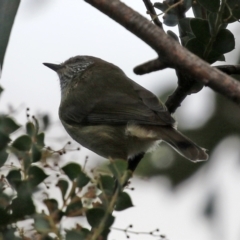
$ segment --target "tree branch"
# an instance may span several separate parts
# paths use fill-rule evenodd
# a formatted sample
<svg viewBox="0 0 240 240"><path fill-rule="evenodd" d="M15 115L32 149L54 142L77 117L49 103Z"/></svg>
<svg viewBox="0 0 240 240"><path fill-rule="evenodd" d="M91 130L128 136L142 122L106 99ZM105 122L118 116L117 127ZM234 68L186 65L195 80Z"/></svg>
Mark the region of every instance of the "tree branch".
<svg viewBox="0 0 240 240"><path fill-rule="evenodd" d="M154 59L135 67L133 70L135 74L141 75L164 69L168 67L169 67L166 63L162 62L158 59Z"/></svg>
<svg viewBox="0 0 240 240"><path fill-rule="evenodd" d="M116 21L138 37L154 49L159 55L164 62L170 63L177 69L187 74L191 75L192 78L202 82L205 85L220 93L239 105L240 107L240 83L215 68L211 68L211 66L193 54L188 51L166 34L164 32L161 28L155 26L145 18L135 11L128 7L123 3L118 0L84 0Z"/></svg>
<svg viewBox="0 0 240 240"><path fill-rule="evenodd" d="M223 72L229 75L236 74L240 74L240 65L222 65L218 66L214 66L214 67Z"/></svg>

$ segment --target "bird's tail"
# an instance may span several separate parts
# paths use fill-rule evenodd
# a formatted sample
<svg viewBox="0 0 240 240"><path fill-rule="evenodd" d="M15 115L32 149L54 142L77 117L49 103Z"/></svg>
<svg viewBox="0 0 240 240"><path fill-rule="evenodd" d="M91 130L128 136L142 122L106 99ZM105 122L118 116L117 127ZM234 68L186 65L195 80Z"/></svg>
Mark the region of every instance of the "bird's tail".
<svg viewBox="0 0 240 240"><path fill-rule="evenodd" d="M158 131L158 135L160 135L159 137L168 144L175 149L175 150L186 158L194 162L202 161L206 161L208 158L208 154L206 153L206 149L201 148L192 141L172 127L162 127L160 131Z"/></svg>

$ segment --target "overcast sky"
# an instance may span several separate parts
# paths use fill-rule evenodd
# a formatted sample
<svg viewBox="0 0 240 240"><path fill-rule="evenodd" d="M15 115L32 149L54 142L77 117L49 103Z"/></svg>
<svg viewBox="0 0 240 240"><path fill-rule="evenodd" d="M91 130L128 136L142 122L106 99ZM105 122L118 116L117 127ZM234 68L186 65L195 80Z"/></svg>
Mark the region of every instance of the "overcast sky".
<svg viewBox="0 0 240 240"><path fill-rule="evenodd" d="M1 111L6 110L9 103L15 107L24 106L22 112L19 116L23 125L25 121L24 108L30 107L32 115L39 112L50 113L53 122L58 121L58 108L60 100L60 89L57 74L42 65L43 62L60 63L71 57L78 55L90 55L102 58L119 66L131 78L158 95L175 86L177 81L173 70L167 70L142 76L136 76L132 70L135 66L156 57L156 53L143 42L118 24L85 2L77 0L43 0L39 1L25 0L20 3L19 11L15 21L5 59L1 80L1 84L5 91L1 98L0 105ZM124 227L133 223L137 230L149 231L158 228L167 235L170 240L208 240L217 239L232 240L239 239L239 233L232 227L237 227L235 222L236 212L229 213L222 213L221 219L228 217L227 221L232 223L227 227L224 221L219 224L226 229L219 233L219 228L205 221L197 209L201 209L205 194L215 187L224 166L224 161L219 160L215 178L211 178L212 185L208 183L207 173L203 170L192 182L178 188L175 193L170 192L167 184L161 184L166 181L160 178L147 180L134 179L133 183L137 189L131 193L135 207L120 214L115 227ZM211 114L214 107L214 100L210 89L205 88L201 93L187 97L177 115L177 121L182 128L190 128L204 123ZM125 1L133 8L147 17L146 10L142 1L132 1ZM224 175L221 181L228 191L233 181L234 169L230 169L231 175ZM230 64L236 61L236 56L228 54L226 61ZM124 239L123 234L114 232L111 239ZM233 190L228 195L234 194L235 201L240 200L240 194ZM222 143L231 146L232 139L228 139ZM140 237L133 236L132 239L149 239L145 236ZM236 38L237 48L239 50L239 34ZM232 200L224 207L237 203ZM239 27L239 23L235 26L230 26L230 30ZM233 156L229 161L236 161L237 156ZM222 152L215 153L221 159ZM85 149L83 154L89 153Z"/></svg>

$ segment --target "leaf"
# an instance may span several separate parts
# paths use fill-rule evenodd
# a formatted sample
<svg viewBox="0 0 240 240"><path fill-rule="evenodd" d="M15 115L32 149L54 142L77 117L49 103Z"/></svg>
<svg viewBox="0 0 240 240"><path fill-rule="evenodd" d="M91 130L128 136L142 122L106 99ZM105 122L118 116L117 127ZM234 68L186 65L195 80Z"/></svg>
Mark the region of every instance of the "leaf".
<svg viewBox="0 0 240 240"><path fill-rule="evenodd" d="M51 232L52 230L50 222L48 217L46 216L48 215L42 214L35 214L34 219L34 225L35 229L37 232L45 234Z"/></svg>
<svg viewBox="0 0 240 240"><path fill-rule="evenodd" d="M167 12L169 13L164 14L163 19L163 23L168 26L172 27L177 25L178 23L178 17L177 13L173 13Z"/></svg>
<svg viewBox="0 0 240 240"><path fill-rule="evenodd" d="M203 9L201 5L196 1L194 1L192 5L192 8L195 18L199 18L204 19L204 16L206 11L203 11Z"/></svg>
<svg viewBox="0 0 240 240"><path fill-rule="evenodd" d="M185 12L189 10L192 6L192 0L184 0L183 3L184 8Z"/></svg>
<svg viewBox="0 0 240 240"><path fill-rule="evenodd" d="M31 147L32 142L30 137L27 135L23 135L19 137L12 143L12 147L13 147L20 151L29 151Z"/></svg>
<svg viewBox="0 0 240 240"><path fill-rule="evenodd" d="M48 177L42 169L36 166L31 166L29 169L28 173L29 177L29 182L32 187L36 187L36 186L44 181L44 179Z"/></svg>
<svg viewBox="0 0 240 240"><path fill-rule="evenodd" d="M186 46L186 44L190 39L195 38L194 34L193 34L190 26L190 22L192 18L184 18L179 21L179 30L181 42L183 46Z"/></svg>
<svg viewBox="0 0 240 240"><path fill-rule="evenodd" d="M198 0L199 3L206 9L211 12L218 12L220 5L220 0Z"/></svg>
<svg viewBox="0 0 240 240"><path fill-rule="evenodd" d="M71 204L68 204L65 214L66 216L71 217L78 216L82 216L83 214L83 208L82 201L80 197L75 196L70 203Z"/></svg>
<svg viewBox="0 0 240 240"><path fill-rule="evenodd" d="M26 127L26 131L29 136L32 137L35 135L35 127L33 123L31 122L27 122Z"/></svg>
<svg viewBox="0 0 240 240"><path fill-rule="evenodd" d="M38 134L36 138L36 142L39 147L44 147L45 146L44 141L45 136L44 133L39 133L41 134Z"/></svg>
<svg viewBox="0 0 240 240"><path fill-rule="evenodd" d="M62 169L67 176L68 176L70 180L73 180L78 177L78 176L81 172L81 166L79 164L75 163L71 162L73 163L70 163L66 165L63 167L62 168Z"/></svg>
<svg viewBox="0 0 240 240"><path fill-rule="evenodd" d="M21 174L20 170L10 170L6 177L8 181L11 185L15 187L15 183L17 183L21 181Z"/></svg>
<svg viewBox="0 0 240 240"><path fill-rule="evenodd" d="M102 221L105 215L106 213L107 215L107 219L104 226L105 229L109 228L113 223L114 221L114 217L110 214L105 212L105 210L100 208L91 208L93 209L89 209L86 213L87 220L91 227L96 228L97 228Z"/></svg>
<svg viewBox="0 0 240 240"><path fill-rule="evenodd" d="M217 52L223 54L232 51L235 47L235 42L234 35L227 29L221 29L218 33L212 47L213 50Z"/></svg>
<svg viewBox="0 0 240 240"><path fill-rule="evenodd" d="M191 19L190 23L191 29L196 38L201 42L205 44L207 44L209 41L211 37L210 32L209 25L207 20L200 19L194 18L196 19Z"/></svg>
<svg viewBox="0 0 240 240"><path fill-rule="evenodd" d="M102 191L107 192L105 191L109 192L108 191L112 193L113 193L114 187L115 187L115 183L113 177L106 175L100 175L99 182L100 182L99 186Z"/></svg>
<svg viewBox="0 0 240 240"><path fill-rule="evenodd" d="M79 175L78 173L77 182L77 187L81 188L88 184L90 180L90 179L84 172L80 171Z"/></svg>
<svg viewBox="0 0 240 240"><path fill-rule="evenodd" d="M4 0L0 0L0 37L1 35L0 42L0 69L2 69L3 65L4 58L10 35L11 31L14 21L20 2L20 0L14 0L8 1Z"/></svg>
<svg viewBox="0 0 240 240"><path fill-rule="evenodd" d="M11 140L8 136L0 131L0 151L4 149L8 144Z"/></svg>
<svg viewBox="0 0 240 240"><path fill-rule="evenodd" d="M32 147L32 162L36 162L41 160L42 154L38 147L37 148L36 144L33 144Z"/></svg>
<svg viewBox="0 0 240 240"><path fill-rule="evenodd" d="M16 124L14 120L9 117L3 116L1 116L0 119L0 131L8 135L12 133L18 129L19 129L20 125Z"/></svg>
<svg viewBox="0 0 240 240"><path fill-rule="evenodd" d="M83 228L80 230L65 230L66 232L66 240L86 240L89 233L90 233L89 230L85 229L87 228Z"/></svg>
<svg viewBox="0 0 240 240"><path fill-rule="evenodd" d="M18 197L20 196L16 197L18 198L13 199L11 206L12 212L13 217L19 219L24 219L26 215L27 216L31 215L35 213L35 207L32 200L31 196L25 195L25 196Z"/></svg>
<svg viewBox="0 0 240 240"><path fill-rule="evenodd" d="M8 211L0 207L0 217L1 215L0 222L0 226L7 226L8 222L9 224L10 216L7 212ZM7 239L11 239L11 240L14 238L4 238ZM0 196L0 200L2 200L1 198ZM1 207L1 203L0 205ZM3 237L2 239L4 239Z"/></svg>
<svg viewBox="0 0 240 240"><path fill-rule="evenodd" d="M216 32L220 29L223 29L227 27L228 24L226 23L222 23L221 26L216 26L216 22L218 17L218 13L209 13L208 16L208 20L210 31L211 36L215 37L214 36L218 33Z"/></svg>
<svg viewBox="0 0 240 240"><path fill-rule="evenodd" d="M108 166L110 170L116 178L120 178L127 169L128 164L127 163L126 161L122 160L116 160L112 162L108 165Z"/></svg>
<svg viewBox="0 0 240 240"><path fill-rule="evenodd" d="M59 187L62 194L62 199L64 200L66 193L68 189L69 184L68 183L67 181L63 179L59 179L58 184L57 182L56 186Z"/></svg>
<svg viewBox="0 0 240 240"><path fill-rule="evenodd" d="M191 39L186 43L186 48L193 53L201 58L203 58L203 53L204 55L205 48L204 44L197 39L195 38Z"/></svg>
<svg viewBox="0 0 240 240"><path fill-rule="evenodd" d="M121 192L118 197L115 208L116 211L120 211L124 210L133 206L130 196L125 192Z"/></svg>
<svg viewBox="0 0 240 240"><path fill-rule="evenodd" d="M26 196L31 196L32 192L32 186L31 188L30 184L28 180L22 180L24 181L16 182L15 184L15 188L17 192L18 196L18 197L23 198Z"/></svg>
<svg viewBox="0 0 240 240"><path fill-rule="evenodd" d="M9 155L6 151L7 150L0 150L0 168L4 165L7 160Z"/></svg>
<svg viewBox="0 0 240 240"><path fill-rule="evenodd" d="M227 3L228 6L225 7L223 15L223 21L229 23L231 23L239 20L240 18L240 13L239 0L228 0Z"/></svg>
<svg viewBox="0 0 240 240"><path fill-rule="evenodd" d="M225 59L224 55L222 55L222 54L212 50L209 54L205 60L209 63L211 64L217 61L220 61L221 59Z"/></svg>

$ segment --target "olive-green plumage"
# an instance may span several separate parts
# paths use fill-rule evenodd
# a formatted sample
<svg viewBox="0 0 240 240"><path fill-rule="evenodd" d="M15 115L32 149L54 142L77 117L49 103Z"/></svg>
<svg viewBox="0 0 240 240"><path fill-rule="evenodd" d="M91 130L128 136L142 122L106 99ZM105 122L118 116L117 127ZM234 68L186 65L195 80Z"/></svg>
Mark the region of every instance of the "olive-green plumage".
<svg viewBox="0 0 240 240"><path fill-rule="evenodd" d="M127 77L121 69L112 64L95 57L87 56L76 56L59 65L47 63L44 64L58 73L60 79L61 91L61 103L59 109L59 116L64 127L71 137L85 147L102 156L106 157L127 159L146 151L154 146L161 140L165 141L182 155L192 161L207 160L208 156L205 151L175 129L174 126L175 121L165 107L155 95Z"/></svg>

